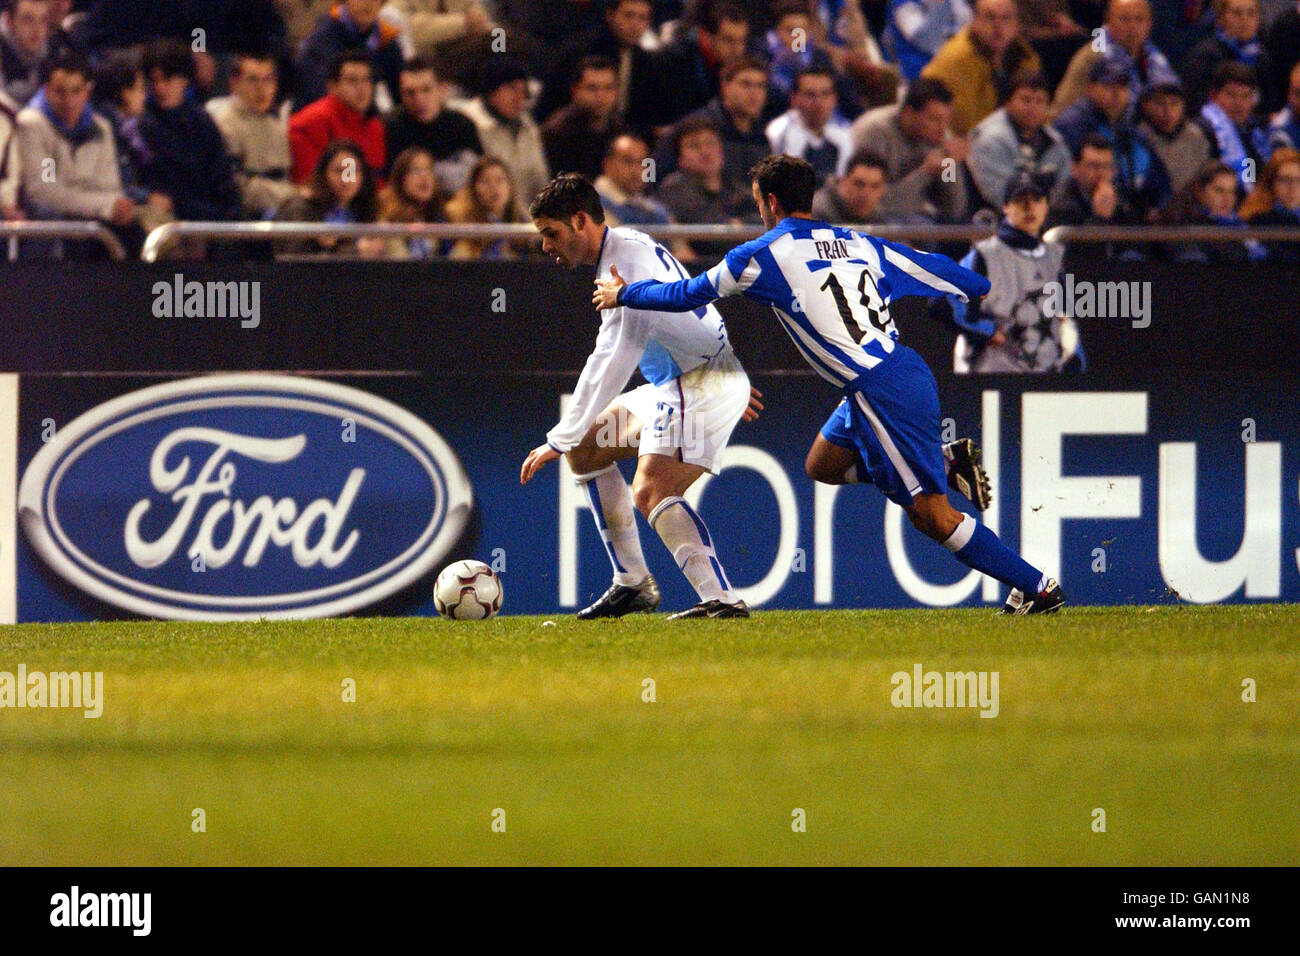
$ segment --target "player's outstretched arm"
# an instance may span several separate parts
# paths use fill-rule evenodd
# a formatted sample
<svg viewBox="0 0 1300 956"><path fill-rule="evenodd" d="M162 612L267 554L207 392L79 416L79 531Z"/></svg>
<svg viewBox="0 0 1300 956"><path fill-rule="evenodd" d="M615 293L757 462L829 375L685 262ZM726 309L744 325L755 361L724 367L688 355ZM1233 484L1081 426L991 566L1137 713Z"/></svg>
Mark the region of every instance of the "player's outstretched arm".
<svg viewBox="0 0 1300 956"><path fill-rule="evenodd" d="M612 267L610 279L596 280L593 303L597 309L609 309L621 306L647 311L672 312L686 312L707 304L719 297L707 272L696 277L668 283L647 279L628 285L618 272L616 267Z"/></svg>
<svg viewBox="0 0 1300 956"><path fill-rule="evenodd" d="M972 301L981 298L991 290L989 279L940 254L924 252L890 241L875 239L882 248L881 263L883 271L890 279L893 291L891 298L906 296L932 296L937 293L954 295Z"/></svg>

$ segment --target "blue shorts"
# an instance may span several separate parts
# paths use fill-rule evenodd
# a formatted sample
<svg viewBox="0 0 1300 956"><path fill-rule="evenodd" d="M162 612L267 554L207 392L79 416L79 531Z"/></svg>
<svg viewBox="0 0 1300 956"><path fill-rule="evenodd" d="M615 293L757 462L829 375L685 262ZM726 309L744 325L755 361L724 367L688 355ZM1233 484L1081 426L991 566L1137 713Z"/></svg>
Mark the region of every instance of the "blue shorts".
<svg viewBox="0 0 1300 956"><path fill-rule="evenodd" d="M925 361L911 349L898 344L890 357L854 383L820 431L823 437L834 444L858 451L865 463L869 479L891 500L905 507L911 505L915 494L928 493L946 494L946 472L942 449L940 414L937 384Z"/></svg>

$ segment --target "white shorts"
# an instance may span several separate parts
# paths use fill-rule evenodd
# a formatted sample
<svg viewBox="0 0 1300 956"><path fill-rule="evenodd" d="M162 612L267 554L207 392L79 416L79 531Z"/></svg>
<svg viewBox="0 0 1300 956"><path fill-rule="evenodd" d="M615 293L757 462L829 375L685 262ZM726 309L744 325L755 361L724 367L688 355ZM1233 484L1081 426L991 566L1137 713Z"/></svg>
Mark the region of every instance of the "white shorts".
<svg viewBox="0 0 1300 956"><path fill-rule="evenodd" d="M716 475L720 455L750 401L750 380L729 347L711 361L661 385L646 384L624 393L615 402L642 422L638 455L660 454L703 467Z"/></svg>

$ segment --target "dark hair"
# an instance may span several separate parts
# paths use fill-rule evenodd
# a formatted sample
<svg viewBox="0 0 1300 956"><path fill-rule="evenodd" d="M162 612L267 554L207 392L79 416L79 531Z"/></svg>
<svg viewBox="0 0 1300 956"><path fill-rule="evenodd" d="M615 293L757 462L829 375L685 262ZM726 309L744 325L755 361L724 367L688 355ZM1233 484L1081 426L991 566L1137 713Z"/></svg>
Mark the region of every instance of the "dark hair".
<svg viewBox="0 0 1300 956"><path fill-rule="evenodd" d="M768 72L768 68L765 62L759 57L747 54L727 63L721 68L719 75L721 82L726 83L730 82L741 72L749 70L763 73L766 79Z"/></svg>
<svg viewBox="0 0 1300 956"><path fill-rule="evenodd" d="M432 58L422 55L418 55L402 62L398 70L398 75L412 73L431 72L436 80L441 79L439 71Z"/></svg>
<svg viewBox="0 0 1300 956"><path fill-rule="evenodd" d="M165 78L182 77L192 82L195 75L193 56L189 47L179 40L172 38L161 38L152 41L145 45L141 58L141 70L147 79L156 71L160 71Z"/></svg>
<svg viewBox="0 0 1300 956"><path fill-rule="evenodd" d="M605 222L605 215L599 195L592 184L582 175L575 173L560 173L536 197L529 206L529 214L532 219L547 218L567 222L580 212L585 213L596 223Z"/></svg>
<svg viewBox="0 0 1300 956"><path fill-rule="evenodd" d="M797 14L806 16L812 20L812 16L807 0L779 0L771 5L769 22L775 26L786 16Z"/></svg>
<svg viewBox="0 0 1300 956"><path fill-rule="evenodd" d="M948 87L941 81L935 78L921 77L911 83L901 105L905 108L917 111L922 110L930 101L937 101L946 104L952 103L954 97Z"/></svg>
<svg viewBox="0 0 1300 956"><path fill-rule="evenodd" d="M1029 89L1040 90L1048 94L1049 99L1052 93L1052 89L1046 77L1043 73L1035 71L1019 71L1012 78L1010 83L1006 86L1004 102L1021 89Z"/></svg>
<svg viewBox="0 0 1300 956"><path fill-rule="evenodd" d="M1236 83L1258 89L1260 85L1255 70L1250 66L1242 62L1233 60L1224 62L1218 65L1213 72L1210 87L1211 93L1216 93L1222 90L1227 85Z"/></svg>
<svg viewBox="0 0 1300 956"><path fill-rule="evenodd" d="M1080 143L1073 157L1075 161L1081 160L1084 148L1091 148L1096 150L1114 153L1115 149L1114 144L1099 133L1091 133L1084 138Z"/></svg>
<svg viewBox="0 0 1300 956"><path fill-rule="evenodd" d="M331 209L335 201L327 181L327 170L333 159L341 153L349 153L355 158L362 177L360 187L350 204L358 222L372 222L376 219L377 201L374 175L360 146L350 139L334 139L326 146L314 167L309 181L310 203L323 213Z"/></svg>
<svg viewBox="0 0 1300 956"><path fill-rule="evenodd" d="M485 99L502 86L521 80L527 80L529 76L529 68L521 58L508 55L494 55L487 58L479 69L477 79L477 90Z"/></svg>
<svg viewBox="0 0 1300 956"><path fill-rule="evenodd" d="M716 34L722 21L735 22L743 22L752 29L752 25L748 16L740 7L730 0L716 0L712 2L704 0L698 14L698 23L707 33Z"/></svg>
<svg viewBox="0 0 1300 956"><path fill-rule="evenodd" d="M490 169L500 169L510 185L509 197L504 210L502 222L515 223L524 221L518 211L517 188L509 168L501 159L490 154L485 154L475 161L462 189L445 204L444 213L447 221L464 223L487 222L487 211L480 203L475 189ZM482 240L462 240L456 244L476 249L481 253L488 245Z"/></svg>
<svg viewBox="0 0 1300 956"><path fill-rule="evenodd" d="M654 0L604 0L602 13L607 16L617 11L625 2L639 2L651 6L653 11L654 5Z"/></svg>
<svg viewBox="0 0 1300 956"><path fill-rule="evenodd" d="M332 59L329 66L328 79L336 84L341 78L344 67L351 63L365 64L370 71L373 79L374 71L373 62L370 55L364 50L358 49L342 51Z"/></svg>
<svg viewBox="0 0 1300 956"><path fill-rule="evenodd" d="M1198 193L1218 177L1225 175L1231 176L1235 183L1237 179L1237 174L1232 167L1220 160L1210 160L1203 165L1184 188L1190 190L1193 194Z"/></svg>
<svg viewBox="0 0 1300 956"><path fill-rule="evenodd" d="M817 183L817 175L812 165L802 159L786 155L772 155L762 160L750 170L750 179L757 183L762 196L774 195L787 214L810 212Z"/></svg>
<svg viewBox="0 0 1300 956"><path fill-rule="evenodd" d="M243 61L248 60L263 63L271 63L278 77L279 70L276 56L267 49L248 49L234 52L231 57L229 67L229 77L236 78L241 75Z"/></svg>
<svg viewBox="0 0 1300 956"><path fill-rule="evenodd" d="M411 146L399 153L393 162L387 184L379 194L380 215L382 220L403 222L422 221L441 221L442 209L445 200L435 173L433 196L425 203L418 202L406 193L404 182L414 162L422 156L434 164L434 156L422 146Z"/></svg>
<svg viewBox="0 0 1300 956"><path fill-rule="evenodd" d="M884 159L870 150L865 148L857 151L850 157L845 166L845 175L850 174L858 165L880 170L888 179L888 167Z"/></svg>
<svg viewBox="0 0 1300 956"><path fill-rule="evenodd" d="M40 70L40 80L42 85L48 83L54 72L58 71L81 74L87 81L94 81L95 77L88 59L84 55L65 49L43 63Z"/></svg>
<svg viewBox="0 0 1300 956"><path fill-rule="evenodd" d="M1170 201L1161 216L1163 222L1169 224L1184 224L1195 221L1199 218L1197 211L1200 204L1200 194L1212 181L1220 176L1227 175L1233 179L1234 187L1238 185L1237 175L1231 167L1219 160L1211 160L1206 162Z"/></svg>
<svg viewBox="0 0 1300 956"><path fill-rule="evenodd" d="M704 131L712 134L722 141L722 134L711 121L702 116L688 116L679 123L672 133L672 147L673 155L679 159L681 146L686 137Z"/></svg>
<svg viewBox="0 0 1300 956"><path fill-rule="evenodd" d="M803 79L808 76L823 76L829 78L834 84L835 78L835 74L832 68L824 63L815 61L813 63L799 70L796 74L791 88L792 92L797 92Z"/></svg>
<svg viewBox="0 0 1300 956"><path fill-rule="evenodd" d="M129 50L114 50L107 55L94 72L95 98L102 103L116 105L120 103L122 92L134 86L141 74L138 56Z"/></svg>
<svg viewBox="0 0 1300 956"><path fill-rule="evenodd" d="M592 54L579 59L571 74L571 86L581 83L584 73L589 70L596 71L611 71L617 75L618 67L614 60L604 55Z"/></svg>

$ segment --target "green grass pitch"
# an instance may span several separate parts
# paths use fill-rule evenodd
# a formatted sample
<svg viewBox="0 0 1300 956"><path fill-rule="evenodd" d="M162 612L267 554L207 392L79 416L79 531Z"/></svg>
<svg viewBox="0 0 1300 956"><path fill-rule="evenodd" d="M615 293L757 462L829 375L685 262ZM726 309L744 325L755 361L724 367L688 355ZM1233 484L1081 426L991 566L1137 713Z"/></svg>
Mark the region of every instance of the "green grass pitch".
<svg viewBox="0 0 1300 956"><path fill-rule="evenodd" d="M69 710L0 708L0 865L287 864L1300 864L1300 605L1239 607L1073 608L1048 619L1005 619L984 611L759 612L750 621L666 622L661 616L582 624L571 618L506 617L490 622L367 619L222 625L148 622L0 628L0 671L103 671L105 709L97 720ZM999 714L982 719L977 709L896 709L890 675L919 665L927 670L999 672ZM1255 702L1242 700L1247 677L1255 682ZM203 809L205 832L194 832L195 809ZM343 700L347 679L355 682L355 703Z"/></svg>

